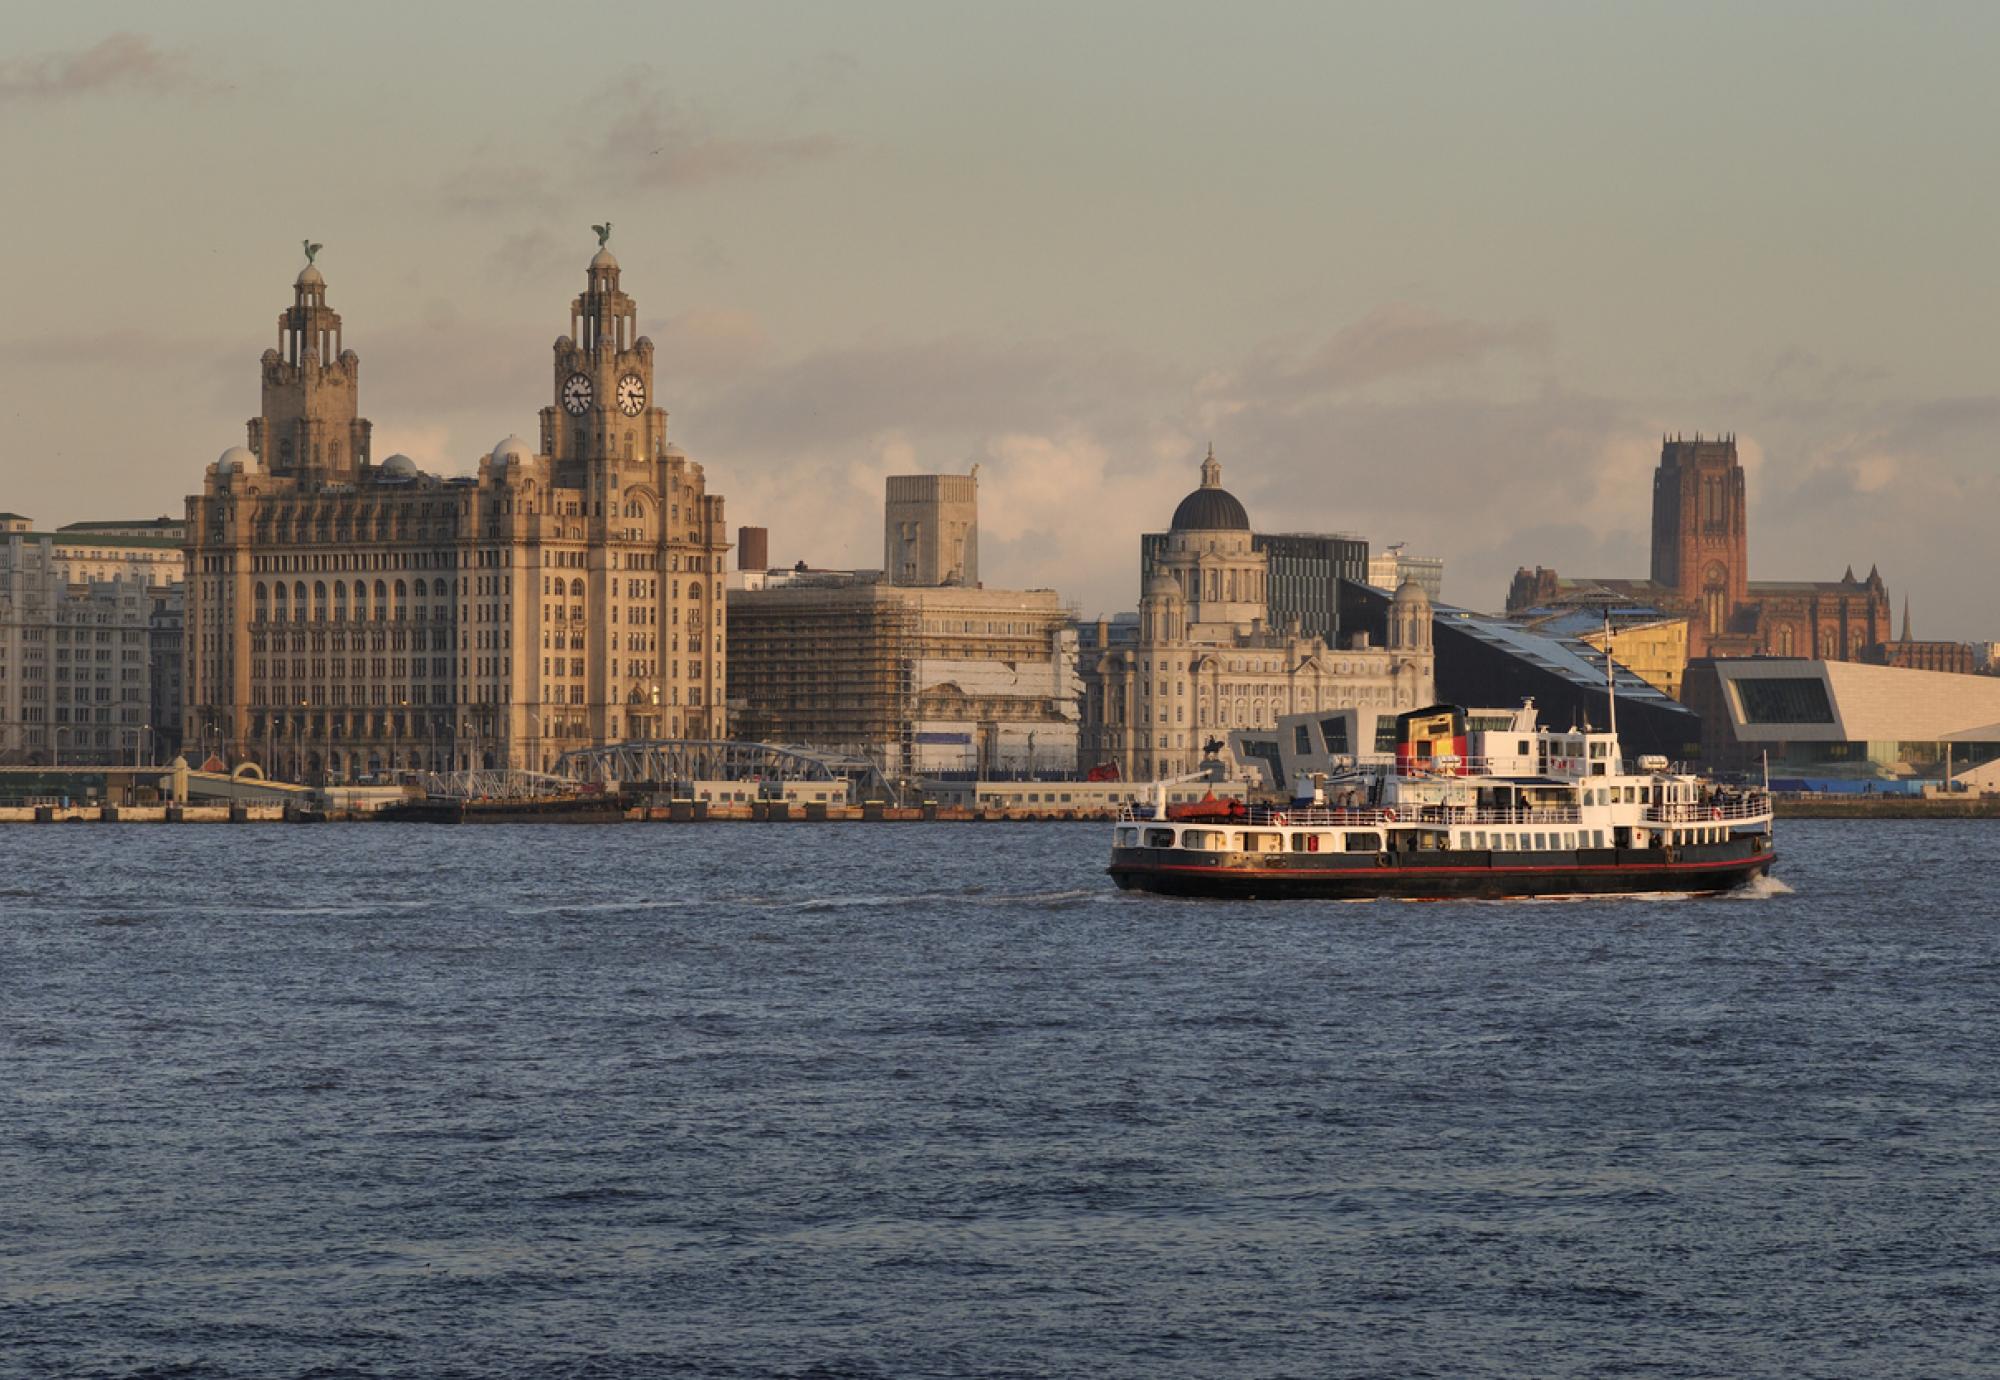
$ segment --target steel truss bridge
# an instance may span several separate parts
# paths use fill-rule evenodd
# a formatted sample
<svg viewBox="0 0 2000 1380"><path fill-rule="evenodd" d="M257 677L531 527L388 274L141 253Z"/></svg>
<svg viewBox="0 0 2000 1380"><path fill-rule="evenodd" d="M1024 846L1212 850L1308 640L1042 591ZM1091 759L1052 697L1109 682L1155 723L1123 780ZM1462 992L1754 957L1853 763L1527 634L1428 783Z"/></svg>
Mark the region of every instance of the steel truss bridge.
<svg viewBox="0 0 2000 1380"><path fill-rule="evenodd" d="M558 757L550 774L510 768L434 773L424 778L427 794L434 798L524 799L568 794L585 784L652 785L663 788L698 780L789 782L852 782L889 790L877 764L864 757L822 751L808 747L727 740L634 740L603 747L573 750Z"/></svg>

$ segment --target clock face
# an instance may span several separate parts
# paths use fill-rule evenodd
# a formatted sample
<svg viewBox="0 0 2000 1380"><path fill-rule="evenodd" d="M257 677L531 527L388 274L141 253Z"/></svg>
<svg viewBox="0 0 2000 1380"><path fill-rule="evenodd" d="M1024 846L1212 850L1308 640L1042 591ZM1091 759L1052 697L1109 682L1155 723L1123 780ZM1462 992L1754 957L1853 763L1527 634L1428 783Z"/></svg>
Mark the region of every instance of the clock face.
<svg viewBox="0 0 2000 1380"><path fill-rule="evenodd" d="M564 383L561 394L564 407L571 415L581 415L591 404L593 393L592 382L585 374L577 373L569 377Z"/></svg>
<svg viewBox="0 0 2000 1380"><path fill-rule="evenodd" d="M628 416L638 416L645 404L645 387L642 379L637 374L626 374L619 381L616 392L617 402L622 412Z"/></svg>

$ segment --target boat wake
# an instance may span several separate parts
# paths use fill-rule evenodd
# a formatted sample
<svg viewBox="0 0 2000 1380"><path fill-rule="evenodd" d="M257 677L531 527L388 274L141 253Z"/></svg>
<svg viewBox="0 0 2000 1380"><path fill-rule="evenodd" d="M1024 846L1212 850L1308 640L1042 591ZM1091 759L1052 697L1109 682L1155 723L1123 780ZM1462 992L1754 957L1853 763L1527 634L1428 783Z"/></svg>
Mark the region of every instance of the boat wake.
<svg viewBox="0 0 2000 1380"><path fill-rule="evenodd" d="M1755 877L1724 894L1726 899L1745 900L1765 900L1797 894L1794 888L1767 873Z"/></svg>

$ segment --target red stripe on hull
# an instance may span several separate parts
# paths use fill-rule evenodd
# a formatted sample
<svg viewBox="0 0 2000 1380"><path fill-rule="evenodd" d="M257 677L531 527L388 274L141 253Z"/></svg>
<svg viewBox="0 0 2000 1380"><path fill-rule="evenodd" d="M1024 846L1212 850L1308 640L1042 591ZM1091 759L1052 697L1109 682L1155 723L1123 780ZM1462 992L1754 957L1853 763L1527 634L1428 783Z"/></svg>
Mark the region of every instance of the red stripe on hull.
<svg viewBox="0 0 2000 1380"><path fill-rule="evenodd" d="M1121 888L1179 895L1241 898L1343 899L1390 898L1471 899L1665 891L1723 891L1768 872L1776 859L1775 852L1720 859L1550 865L1415 866L1405 865L1334 869L1299 869L1114 861L1108 871Z"/></svg>

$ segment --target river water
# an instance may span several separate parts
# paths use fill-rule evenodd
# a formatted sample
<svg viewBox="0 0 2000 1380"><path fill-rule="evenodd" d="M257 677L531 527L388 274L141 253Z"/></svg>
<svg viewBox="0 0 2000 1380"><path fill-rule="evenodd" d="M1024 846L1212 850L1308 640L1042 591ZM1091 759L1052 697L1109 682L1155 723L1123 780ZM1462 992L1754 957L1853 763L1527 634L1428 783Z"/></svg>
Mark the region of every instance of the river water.
<svg viewBox="0 0 2000 1380"><path fill-rule="evenodd" d="M1067 825L21 827L0 837L0 1375L101 1376L1991 1376L2000 1357L2000 921L1990 895L1993 823L1798 822L1780 826L1779 884L1744 897L1526 903L1215 903L1118 894L1103 877L1107 829Z"/></svg>

